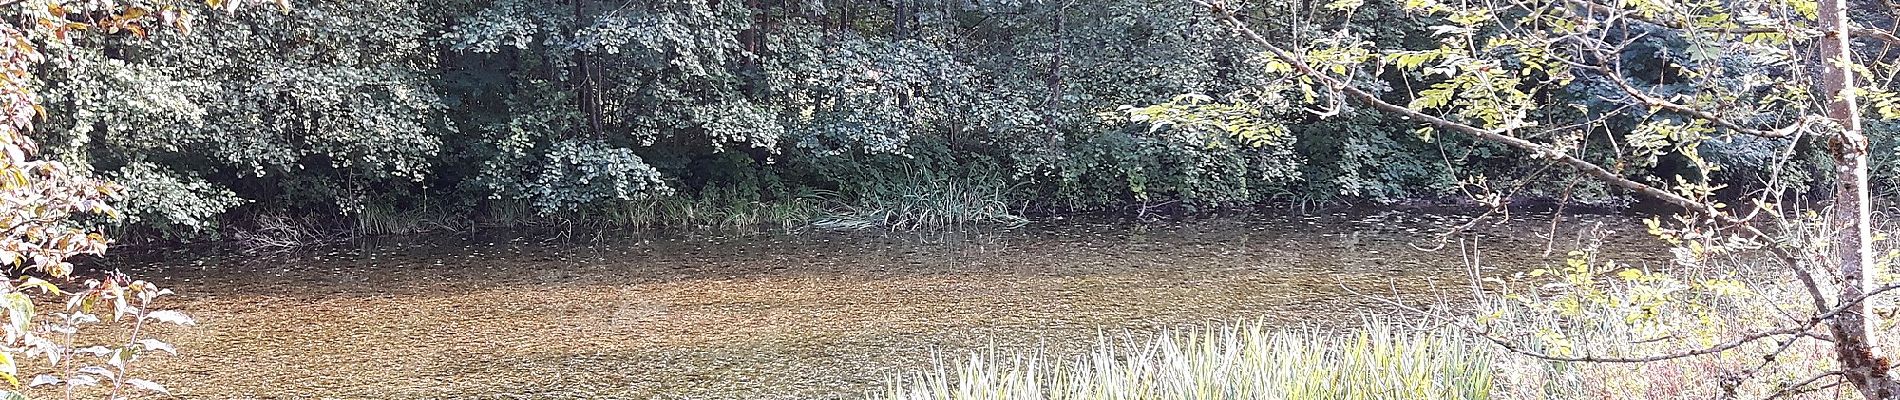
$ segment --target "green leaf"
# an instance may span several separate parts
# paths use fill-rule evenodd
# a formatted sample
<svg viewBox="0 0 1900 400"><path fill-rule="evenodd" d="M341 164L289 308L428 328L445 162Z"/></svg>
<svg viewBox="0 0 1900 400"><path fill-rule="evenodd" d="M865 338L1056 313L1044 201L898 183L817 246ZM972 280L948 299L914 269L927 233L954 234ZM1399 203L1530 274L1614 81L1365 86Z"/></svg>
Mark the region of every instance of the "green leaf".
<svg viewBox="0 0 1900 400"><path fill-rule="evenodd" d="M4 294L4 304L0 304L7 309L10 322L19 332L27 332L30 325L32 316L35 315L34 305L29 297L18 292Z"/></svg>

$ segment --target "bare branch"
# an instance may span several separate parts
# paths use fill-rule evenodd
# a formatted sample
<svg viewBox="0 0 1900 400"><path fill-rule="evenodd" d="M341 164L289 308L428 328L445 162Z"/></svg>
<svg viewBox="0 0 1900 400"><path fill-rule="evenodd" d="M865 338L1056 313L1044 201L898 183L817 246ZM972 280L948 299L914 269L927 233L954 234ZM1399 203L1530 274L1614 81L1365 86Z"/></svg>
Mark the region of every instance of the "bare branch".
<svg viewBox="0 0 1900 400"><path fill-rule="evenodd" d="M1867 299L1882 293L1900 288L1900 283L1890 284L1873 289L1853 299L1845 300L1833 310L1812 317L1809 322L1812 324L1828 319L1848 311Z"/></svg>
<svg viewBox="0 0 1900 400"><path fill-rule="evenodd" d="M1810 389L1802 389L1805 387L1822 379L1833 376L1837 377L1843 374L1839 371L1832 371L1814 376L1795 384L1786 387L1764 398L1764 400L1770 400L1782 397L1822 390L1838 385L1845 380L1836 380L1835 382Z"/></svg>
<svg viewBox="0 0 1900 400"><path fill-rule="evenodd" d="M1511 352L1535 358L1554 361L1604 363L1643 363L1715 354L1737 348L1767 338L1779 336L1795 336L1801 334L1807 327L1766 331L1742 335L1733 340L1708 347L1642 357L1601 357L1585 355L1580 357L1558 356L1524 349L1509 341L1487 334L1481 334L1482 337Z"/></svg>
<svg viewBox="0 0 1900 400"><path fill-rule="evenodd" d="M1884 42L1889 45L1900 45L1900 37L1883 30L1868 28L1859 28L1852 31L1852 36L1858 38L1865 38L1878 40Z"/></svg>

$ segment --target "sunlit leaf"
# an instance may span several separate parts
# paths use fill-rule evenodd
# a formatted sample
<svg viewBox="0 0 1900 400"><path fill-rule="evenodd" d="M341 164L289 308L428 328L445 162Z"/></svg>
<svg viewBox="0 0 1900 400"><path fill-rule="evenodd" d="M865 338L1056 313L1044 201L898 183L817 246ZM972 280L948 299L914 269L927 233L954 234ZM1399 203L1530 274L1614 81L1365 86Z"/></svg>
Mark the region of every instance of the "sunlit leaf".
<svg viewBox="0 0 1900 400"><path fill-rule="evenodd" d="M149 313L144 317L147 319L184 326L189 326L196 325L196 321L187 315L181 312L172 310L160 310Z"/></svg>
<svg viewBox="0 0 1900 400"><path fill-rule="evenodd" d="M97 375L112 380L116 380L116 374L110 370L100 366L86 366L78 369L76 372Z"/></svg>
<svg viewBox="0 0 1900 400"><path fill-rule="evenodd" d="M162 394L171 394L164 386L148 380L135 378L125 380L124 383L138 389L150 392Z"/></svg>
<svg viewBox="0 0 1900 400"><path fill-rule="evenodd" d="M162 351L173 355L177 354L175 347L170 344L154 338L148 338L137 341L144 349L151 350Z"/></svg>

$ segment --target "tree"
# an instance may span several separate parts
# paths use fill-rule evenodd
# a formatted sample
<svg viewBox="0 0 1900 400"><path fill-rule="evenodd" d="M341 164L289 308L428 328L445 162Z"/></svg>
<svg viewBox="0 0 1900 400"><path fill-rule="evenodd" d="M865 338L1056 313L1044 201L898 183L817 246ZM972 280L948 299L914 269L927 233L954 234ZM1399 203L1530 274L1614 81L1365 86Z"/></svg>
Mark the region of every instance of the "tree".
<svg viewBox="0 0 1900 400"><path fill-rule="evenodd" d="M1869 188L1868 139L1862 128L1863 97L1882 118L1898 117L1889 87L1895 68L1893 25L1894 4L1869 5L1851 19L1847 0L1793 1L1508 0L1465 2L1406 0L1404 7L1427 16L1437 42L1421 48L1374 48L1348 23L1327 38L1289 45L1249 28L1247 12L1223 1L1196 1L1228 24L1247 45L1265 51L1264 68L1289 76L1282 89L1306 91L1311 102L1329 111L1358 105L1419 122L1421 135L1460 134L1511 147L1538 163L1566 166L1587 177L1678 207L1696 217L1678 231L1653 228L1670 240L1688 240L1698 256L1759 248L1786 266L1812 303L1807 317L1700 349L1632 357L1574 356L1507 347L1534 356L1567 361L1640 362L1712 354L1770 338L1792 342L1819 336L1831 341L1840 370L1832 372L1869 399L1900 397L1900 388L1874 331L1871 297L1896 287L1875 279L1890 275L1874 255ZM1820 139L1832 164L1831 247L1822 253L1764 226L1797 205L1782 199L1787 187L1772 184L1746 195L1752 209L1742 212L1722 201L1709 177L1726 166L1706 160L1702 146L1721 141L1743 140L1782 143L1781 160L1795 159L1800 144ZM1414 92L1382 93L1375 77L1390 68L1421 88ZM1640 167L1654 165L1662 158L1676 158L1693 167L1675 176L1645 175ZM1357 0L1336 0L1324 7L1348 15L1364 4ZM1815 326L1826 326L1827 335L1809 335Z"/></svg>
<svg viewBox="0 0 1900 400"><path fill-rule="evenodd" d="M0 308L7 310L4 350L0 350L0 380L9 384L0 394L12 398L25 397L16 391L21 384L19 362L42 356L48 360L48 374L35 377L27 386L57 384L71 388L96 385L104 378L114 399L129 395L128 388L165 393L162 385L126 376L127 365L143 353L172 352L170 344L140 336L138 327L149 321L190 325L192 319L175 311L151 310L152 300L169 292L155 285L116 274L88 280L81 289L68 294L63 312L41 315L35 309L26 289L57 295L68 293L41 277L63 280L74 271L68 257L103 253L109 241L74 220L88 214L116 215L109 202L120 197L120 186L81 174L59 161L42 159L31 136L37 120L46 117L37 97L34 72L49 59L41 48L59 49L73 44L76 38L94 34L146 36L151 29L191 30L191 8L170 3L72 2L53 0L13 0L1 2L9 18L0 27L0 72L0 110L4 110L4 123L0 123L0 244L0 262L15 267L21 276L0 282ZM114 322L128 317L134 333L120 342L98 347L99 351L74 347L73 334L82 325L101 322L94 312L105 314ZM243 0L208 0L209 7L233 11L242 5ZM73 359L80 354L93 354L113 368L96 365Z"/></svg>

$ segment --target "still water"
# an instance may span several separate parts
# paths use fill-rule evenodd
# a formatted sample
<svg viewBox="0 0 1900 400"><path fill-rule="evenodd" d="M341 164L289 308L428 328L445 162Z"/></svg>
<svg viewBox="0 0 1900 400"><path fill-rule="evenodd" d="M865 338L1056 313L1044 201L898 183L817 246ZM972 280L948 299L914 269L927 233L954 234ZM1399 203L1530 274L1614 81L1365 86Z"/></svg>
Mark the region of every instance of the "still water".
<svg viewBox="0 0 1900 400"><path fill-rule="evenodd" d="M885 377L973 351L1080 351L1102 334L1142 336L1160 329L1259 318L1285 324L1348 325L1370 313L1390 312L1374 295L1419 304L1457 301L1472 272L1455 239L1439 251L1433 235L1470 217L1373 211L1320 215L1262 215L1157 223L1046 221L1012 229L940 233L831 232L737 235L617 235L560 231L530 235L514 232L392 238L266 256L214 249L126 254L105 263L178 289L171 305L197 316L201 326L160 333L178 346L181 357L149 359L150 371L182 398L578 398L780 399L849 398L880 386ZM1595 238L1606 237L1604 256L1639 263L1654 246L1635 221L1619 216L1568 216L1553 228L1550 215L1517 215L1503 223L1485 222L1461 237L1481 250L1481 274L1506 274L1546 265Z"/></svg>

